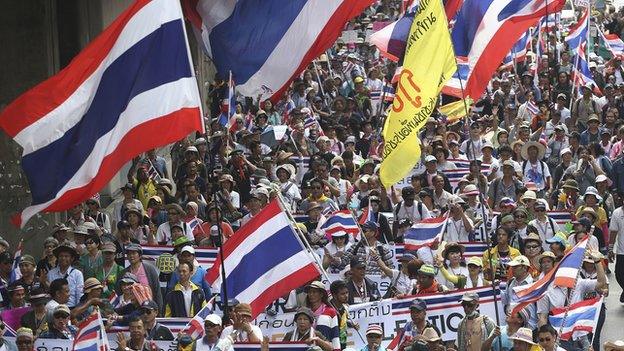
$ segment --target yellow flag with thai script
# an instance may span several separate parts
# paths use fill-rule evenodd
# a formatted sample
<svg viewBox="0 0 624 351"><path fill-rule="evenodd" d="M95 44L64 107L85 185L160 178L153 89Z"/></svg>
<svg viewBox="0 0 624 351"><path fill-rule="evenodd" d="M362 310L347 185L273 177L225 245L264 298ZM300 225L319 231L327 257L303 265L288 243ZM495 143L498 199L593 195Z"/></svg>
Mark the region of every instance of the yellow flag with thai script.
<svg viewBox="0 0 624 351"><path fill-rule="evenodd" d="M468 96L465 100L459 100L439 107L438 110L440 113L446 116L446 122L450 124L455 122L459 120L467 115L467 109L469 109L473 102Z"/></svg>
<svg viewBox="0 0 624 351"><path fill-rule="evenodd" d="M456 63L447 22L441 0L421 0L407 39L406 51L395 97L393 101L391 110L385 122L382 134L384 139L383 160L381 165L380 174L383 185L387 188L404 178L413 168L419 160L421 153L418 132L424 126L437 104L438 95L442 87L456 70Z"/></svg>

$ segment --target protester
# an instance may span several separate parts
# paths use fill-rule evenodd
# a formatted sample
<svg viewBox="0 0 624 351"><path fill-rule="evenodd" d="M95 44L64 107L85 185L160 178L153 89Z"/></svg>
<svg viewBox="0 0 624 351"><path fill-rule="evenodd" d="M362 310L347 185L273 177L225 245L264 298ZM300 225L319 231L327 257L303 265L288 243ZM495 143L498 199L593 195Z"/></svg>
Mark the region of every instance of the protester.
<svg viewBox="0 0 624 351"><path fill-rule="evenodd" d="M465 316L459 324L457 334L457 345L459 350L481 350L483 345L497 326L491 318L486 315L482 315L478 312L479 302L479 298L478 294L470 292L465 292L460 301L464 310Z"/></svg>
<svg viewBox="0 0 624 351"><path fill-rule="evenodd" d="M48 320L48 330L40 334L38 338L47 339L66 339L73 340L78 330L76 327L70 324L70 308L66 305L58 305L53 310Z"/></svg>

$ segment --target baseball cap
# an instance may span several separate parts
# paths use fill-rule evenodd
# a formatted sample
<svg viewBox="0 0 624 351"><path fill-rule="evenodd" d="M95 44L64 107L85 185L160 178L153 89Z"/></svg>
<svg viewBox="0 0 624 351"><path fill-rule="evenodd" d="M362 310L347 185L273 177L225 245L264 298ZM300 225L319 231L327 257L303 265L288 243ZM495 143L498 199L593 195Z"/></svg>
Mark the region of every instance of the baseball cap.
<svg viewBox="0 0 624 351"><path fill-rule="evenodd" d="M421 311L422 311L427 309L427 305L425 301L421 299L417 298L418 299L414 299L410 305L410 311L411 309L415 309Z"/></svg>
<svg viewBox="0 0 624 351"><path fill-rule="evenodd" d="M460 300L460 302L478 302L479 300L479 296L477 293L471 292L466 292L462 297Z"/></svg>
<svg viewBox="0 0 624 351"><path fill-rule="evenodd" d="M204 323L212 323L212 324L221 326L222 324L222 318L218 315L214 314L210 314L205 318Z"/></svg>
<svg viewBox="0 0 624 351"><path fill-rule="evenodd" d="M188 245L186 245L181 249L180 253L187 252L191 254L195 255L195 250L192 246Z"/></svg>
<svg viewBox="0 0 624 351"><path fill-rule="evenodd" d="M523 255L520 255L516 257L509 262L508 265L512 267L522 265L529 267L530 266L530 262L528 258L527 257Z"/></svg>
<svg viewBox="0 0 624 351"><path fill-rule="evenodd" d="M383 335L383 332L381 326L377 324L370 324L366 330L366 335L374 334L379 335Z"/></svg>
<svg viewBox="0 0 624 351"><path fill-rule="evenodd" d="M425 161L426 163L431 162L437 162L437 160L435 156L431 155L427 155L425 158Z"/></svg>
<svg viewBox="0 0 624 351"><path fill-rule="evenodd" d="M159 306L158 305L155 301L151 300L147 300L142 302L140 307L145 309L158 310L159 310Z"/></svg>

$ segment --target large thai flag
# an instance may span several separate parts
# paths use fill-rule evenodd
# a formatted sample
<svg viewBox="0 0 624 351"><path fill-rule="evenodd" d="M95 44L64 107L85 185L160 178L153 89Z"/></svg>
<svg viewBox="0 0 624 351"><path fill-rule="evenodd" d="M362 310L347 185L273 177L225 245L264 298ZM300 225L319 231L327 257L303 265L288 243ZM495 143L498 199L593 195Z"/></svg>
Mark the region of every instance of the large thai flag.
<svg viewBox="0 0 624 351"><path fill-rule="evenodd" d="M404 249L412 251L417 250L422 247L429 246L440 241L445 230L447 222L447 217L437 217L433 218L425 219L414 225L404 234Z"/></svg>
<svg viewBox="0 0 624 351"><path fill-rule="evenodd" d="M300 287L320 274L313 257L304 248L298 238L286 213L281 209L277 200L273 200L259 213L237 231L235 236L229 239L223 246L223 257L226 276L226 284L228 295L241 301L245 301L251 304L254 318L272 302L292 290ZM221 287L221 263L220 254L214 265L206 274L205 279L218 291Z"/></svg>
<svg viewBox="0 0 624 351"><path fill-rule="evenodd" d="M56 212L66 210L87 199L100 190L119 170L125 163L144 151L176 141L196 130L203 131L201 103L187 44L182 13L178 2L167 0L137 0L88 46L61 72L22 95L0 114L0 126L23 148L22 165L27 176L32 194L32 205L14 218L14 223L23 227L29 218L39 212Z"/></svg>
<svg viewBox="0 0 624 351"><path fill-rule="evenodd" d="M581 48L578 52L578 58L574 58L575 65L572 71L572 78L575 82L578 87L588 84L592 85L594 94L601 96L602 94L599 88L595 82L592 74L589 68L588 63L586 56L586 42L582 42ZM580 94L580 88L579 91Z"/></svg>
<svg viewBox="0 0 624 351"><path fill-rule="evenodd" d="M481 96L493 74L511 48L521 35L548 13L560 12L566 0L466 0L456 18L452 33L452 38L456 56L467 58L469 66L467 82L465 86L467 95L476 99Z"/></svg>
<svg viewBox="0 0 624 351"><path fill-rule="evenodd" d="M559 286L572 288L576 281L579 269L581 267L588 239L586 238L573 247L550 272L534 283L516 287L513 288L514 296L512 300L513 309L512 310L512 315L521 310L526 306L534 302L543 297L552 284Z"/></svg>
<svg viewBox="0 0 624 351"><path fill-rule="evenodd" d="M577 53L582 42L585 42L587 38L589 26L589 17L588 12L589 11L585 10L582 16L579 20L574 26L570 28L569 33L564 40L568 43L570 49L573 53Z"/></svg>
<svg viewBox="0 0 624 351"><path fill-rule="evenodd" d="M374 2L373 0L250 0L243 1L222 0L183 0L183 5L186 16L191 22L197 38L221 74L231 71L236 82L238 92L245 96L270 95L273 101L284 92L291 80L301 73L313 59L317 57L330 47L341 33L345 23L360 13Z"/></svg>
<svg viewBox="0 0 624 351"><path fill-rule="evenodd" d="M549 318L550 323L555 329L561 330L560 339L565 340L575 339L576 334L581 334L592 333L597 325L600 312L604 297L600 296L593 299L584 300L565 307L552 309Z"/></svg>
<svg viewBox="0 0 624 351"><path fill-rule="evenodd" d="M72 350L77 351L105 351L110 350L110 347L104 326L99 311L97 311L88 317L79 325L79 329L73 342Z"/></svg>
<svg viewBox="0 0 624 351"><path fill-rule="evenodd" d="M503 67L511 67L512 64L525 61L527 50L528 43L529 45L530 32L527 30L514 45L511 50L509 54L504 58L503 63Z"/></svg>
<svg viewBox="0 0 624 351"><path fill-rule="evenodd" d="M463 92L466 86L470 71L468 60L466 57L456 57L457 69L450 79L445 84L442 89L442 93L460 98L463 98L464 94Z"/></svg>
<svg viewBox="0 0 624 351"><path fill-rule="evenodd" d="M406 43L416 12L417 4L412 4L406 11L404 15L396 21L384 27L370 36L370 42L377 46L381 54L393 61L397 62L402 59L405 53Z"/></svg>
<svg viewBox="0 0 624 351"><path fill-rule="evenodd" d="M343 231L348 233L352 235L355 239L359 239L359 227L349 209L335 212L329 216L323 224L319 226L319 230L324 230L326 236L331 237L331 234L336 232Z"/></svg>

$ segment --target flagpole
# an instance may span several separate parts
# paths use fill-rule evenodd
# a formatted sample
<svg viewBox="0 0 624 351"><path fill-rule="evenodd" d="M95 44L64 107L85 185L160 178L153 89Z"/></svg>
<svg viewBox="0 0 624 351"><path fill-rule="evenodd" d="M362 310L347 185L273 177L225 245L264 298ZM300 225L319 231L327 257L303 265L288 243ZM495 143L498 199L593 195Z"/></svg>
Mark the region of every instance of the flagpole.
<svg viewBox="0 0 624 351"><path fill-rule="evenodd" d="M319 86L320 91L323 97L323 101L326 107L328 107L328 102L327 104L326 97L324 91L323 84L322 84L318 68L316 62L316 60L313 60L312 63L316 73L317 79Z"/></svg>
<svg viewBox="0 0 624 351"><path fill-rule="evenodd" d="M321 272L322 276L331 284L331 280L328 273L323 267L321 262L319 262L318 258L308 241L306 237L299 228L296 224L296 221L290 211L289 207L285 205L285 202L281 194L281 192L277 192L277 196L280 207L287 215L292 224L291 223L291 227L298 233L297 238L301 244L312 258L317 265ZM352 328L355 329L362 342L367 343L366 339L362 335L359 330L360 329ZM338 308L328 299L328 304L338 313ZM348 313L346 315L348 321L353 322Z"/></svg>

